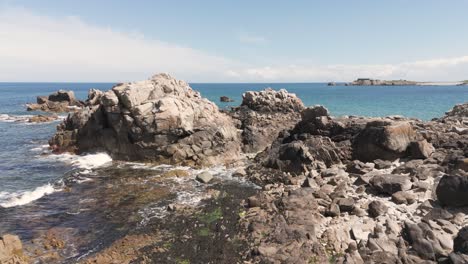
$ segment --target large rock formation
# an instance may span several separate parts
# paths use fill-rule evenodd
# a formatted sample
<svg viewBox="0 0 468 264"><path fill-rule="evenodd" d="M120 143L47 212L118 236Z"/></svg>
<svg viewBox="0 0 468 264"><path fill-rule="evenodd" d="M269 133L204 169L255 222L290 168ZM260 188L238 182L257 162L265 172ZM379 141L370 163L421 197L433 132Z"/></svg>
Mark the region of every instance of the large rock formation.
<svg viewBox="0 0 468 264"><path fill-rule="evenodd" d="M91 90L87 100L88 105L85 109L69 116L65 122L59 126L56 135L50 140L50 144L55 151L74 151L78 152L97 151L106 151L117 159L161 162L175 164L204 165L228 162L237 158L240 148L237 131L231 118L220 112L215 104L201 97L200 93L191 89L187 83L174 79L166 74L158 74L148 80L117 85L107 92Z"/></svg>
<svg viewBox="0 0 468 264"><path fill-rule="evenodd" d="M356 158L363 161L372 161L376 159L393 160L408 155L407 150L412 141L416 141L416 134L409 122L392 122L379 120L367 123L366 128L360 132L354 140L353 145L353 153Z"/></svg>
<svg viewBox="0 0 468 264"><path fill-rule="evenodd" d="M243 151L248 152L256 152L264 150L268 146L277 138L280 131L287 129L291 129L297 122L300 118L300 111L305 108L302 102L295 94L289 93L283 89L276 91L269 88L259 92L250 91L243 94L243 98L242 105L229 113L233 118L238 120L238 128L242 130Z"/></svg>
<svg viewBox="0 0 468 264"><path fill-rule="evenodd" d="M83 107L83 102L76 99L73 91L60 90L54 93L53 93L48 96L38 96L36 103L27 104L27 111L36 111L55 112L59 113L60 112L67 112L74 111Z"/></svg>

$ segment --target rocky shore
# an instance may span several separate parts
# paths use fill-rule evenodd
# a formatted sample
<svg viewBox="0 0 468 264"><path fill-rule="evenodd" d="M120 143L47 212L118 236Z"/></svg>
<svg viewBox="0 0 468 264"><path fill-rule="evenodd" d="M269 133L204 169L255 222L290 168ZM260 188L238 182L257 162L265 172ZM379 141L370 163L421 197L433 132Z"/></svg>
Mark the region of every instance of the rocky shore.
<svg viewBox="0 0 468 264"><path fill-rule="evenodd" d="M193 217L200 213L194 208L177 209L177 205L171 205L168 209L176 212L169 221L179 221L187 229L158 232L162 226L155 227L154 235L147 233L144 242L134 235L115 242L109 249L89 255L89 263L108 263L114 256L123 263L156 261L174 263L455 263L468 263L468 103L456 106L444 116L427 122L400 117L333 117L324 106L305 107L299 98L285 90L268 89L258 92L245 92L241 106L223 112L184 82L163 73L144 81L120 84L107 91L91 90L82 109L70 115L58 128L49 145L56 153L69 151L75 153L106 151L116 160L139 161L196 167L219 165L240 168L233 174L261 186L261 190L245 192L237 191L235 196L210 196L205 209L211 217ZM176 239L167 233L182 235L187 242L161 246L164 238ZM213 231L216 244L206 248L206 232ZM211 258L214 248L223 254L217 258ZM184 258L177 260L176 255L185 253ZM204 252L208 254L197 259L196 255Z"/></svg>

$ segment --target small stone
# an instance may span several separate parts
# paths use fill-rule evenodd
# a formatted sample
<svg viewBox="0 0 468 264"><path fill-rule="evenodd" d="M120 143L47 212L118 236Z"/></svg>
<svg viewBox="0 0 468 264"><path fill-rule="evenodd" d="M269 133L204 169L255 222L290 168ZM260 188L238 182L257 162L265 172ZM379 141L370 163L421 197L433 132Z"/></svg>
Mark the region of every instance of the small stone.
<svg viewBox="0 0 468 264"><path fill-rule="evenodd" d="M207 183L213 179L213 176L208 172L203 172L201 173L196 176L196 180L202 183Z"/></svg>
<svg viewBox="0 0 468 264"><path fill-rule="evenodd" d="M375 168L378 169L387 169L391 167L392 166L392 162L391 162L387 160L376 159L378 160L374 160Z"/></svg>
<svg viewBox="0 0 468 264"><path fill-rule="evenodd" d="M401 191L394 193L392 196L392 201L396 203L397 204L413 204L416 200L415 196L411 193L403 191Z"/></svg>
<svg viewBox="0 0 468 264"><path fill-rule="evenodd" d="M355 202L353 198L340 198L336 200L341 212L351 212L354 208Z"/></svg>
<svg viewBox="0 0 468 264"><path fill-rule="evenodd" d="M376 201L373 201L369 204L368 209L369 215L374 218L375 218L387 212L388 208L388 206L383 203L383 202L375 200Z"/></svg>
<svg viewBox="0 0 468 264"><path fill-rule="evenodd" d="M336 203L332 203L327 211L326 211L325 215L328 216L332 217L336 217L340 215L340 208Z"/></svg>
<svg viewBox="0 0 468 264"><path fill-rule="evenodd" d="M247 199L247 201L248 207L252 208L253 207L260 207L261 204L260 203L259 199L256 198L258 197L252 196Z"/></svg>

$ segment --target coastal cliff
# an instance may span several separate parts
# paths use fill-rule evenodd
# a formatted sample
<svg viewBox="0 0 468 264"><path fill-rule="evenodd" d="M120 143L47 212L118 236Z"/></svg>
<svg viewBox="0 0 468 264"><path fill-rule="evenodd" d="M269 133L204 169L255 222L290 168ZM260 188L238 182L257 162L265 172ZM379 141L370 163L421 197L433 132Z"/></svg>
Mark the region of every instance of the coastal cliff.
<svg viewBox="0 0 468 264"><path fill-rule="evenodd" d="M464 263L468 258L465 248L468 216L461 208L467 207L466 192L468 169L468 103L457 105L442 117L428 121L399 117L335 117L323 106L306 107L298 97L284 90L277 91L270 89L258 92L245 92L241 106L223 112L184 82L161 73L144 81L120 84L108 91L91 90L84 109L72 114L61 124L49 144L55 152L71 151L78 153L103 150L119 160L146 161L203 168L221 165L236 168L232 175L262 188L258 189L236 189L228 196L225 192L227 187L216 181L218 176L205 172L193 174L199 185L214 182L223 192L222 196L212 191L205 200L205 215L186 204L170 204L167 210L171 212L163 223L143 237L137 233L128 235L101 251L91 254L84 262L107 263L111 258L127 263L144 259L164 261L177 258L182 252L191 262L216 260L220 263L248 261L252 263L422 263L430 261ZM169 234L159 233L160 229L183 238L184 242L166 246L161 242ZM190 177L191 173L174 170L163 177ZM194 247L214 254L211 247L222 255L201 255ZM180 225L185 229L165 229Z"/></svg>

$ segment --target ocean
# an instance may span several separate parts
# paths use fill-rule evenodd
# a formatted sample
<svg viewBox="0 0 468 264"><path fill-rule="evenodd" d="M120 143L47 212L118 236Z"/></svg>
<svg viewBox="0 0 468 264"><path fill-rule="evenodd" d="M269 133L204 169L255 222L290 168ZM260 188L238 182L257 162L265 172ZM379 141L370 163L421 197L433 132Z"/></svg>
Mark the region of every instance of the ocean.
<svg viewBox="0 0 468 264"><path fill-rule="evenodd" d="M38 236L38 232L58 228L71 229L70 237L79 235L83 240L72 242L67 255L70 259L75 260L97 250L127 231L144 225L153 219L164 215L168 204L172 201L187 203L200 202L204 187L190 179L162 180L160 176L175 168L168 166L153 166L146 164L113 162L106 153L91 153L81 156L65 154L52 156L47 149L47 141L52 136L59 121L40 124L27 123L27 118L35 113L26 111L25 103L35 102L37 95L47 95L59 89L73 90L79 99L85 99L90 88L106 90L112 87L113 83L0 83L0 217L0 233L16 233L23 239L32 239ZM324 83L244 83L238 84L192 83L191 87L201 92L202 96L214 102L221 108L240 105L242 93L251 90L261 90L267 87L277 89L284 88L300 97L306 106L323 105L335 116L349 115L370 116L380 116L399 115L427 120L441 116L456 104L468 101L468 86L397 86L393 87L375 86L328 86ZM212 172L228 183L238 181L230 176L233 170L224 168L210 168ZM228 96L235 101L230 103L220 103L219 96ZM198 172L188 168L176 168L193 174ZM128 189L140 195L129 198ZM144 184L134 178L143 179ZM94 235L88 235L90 229Z"/></svg>

